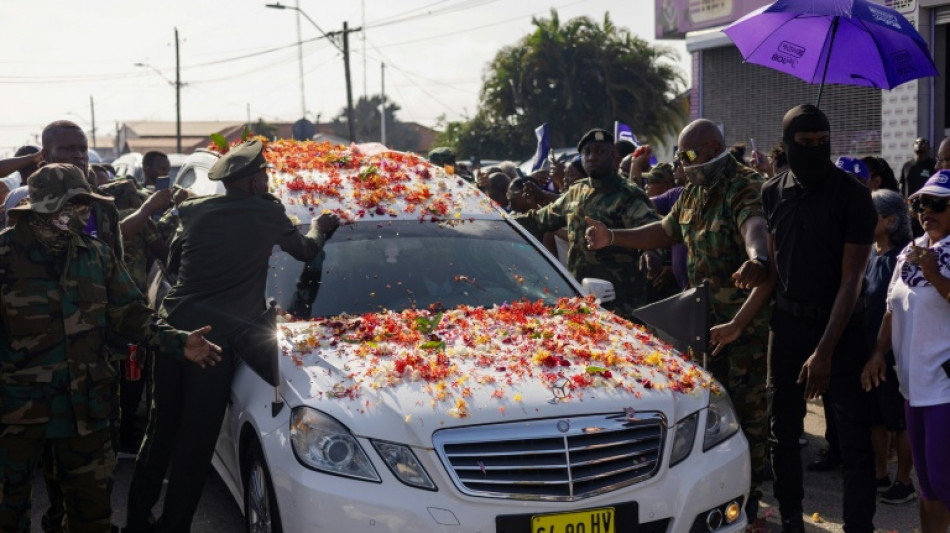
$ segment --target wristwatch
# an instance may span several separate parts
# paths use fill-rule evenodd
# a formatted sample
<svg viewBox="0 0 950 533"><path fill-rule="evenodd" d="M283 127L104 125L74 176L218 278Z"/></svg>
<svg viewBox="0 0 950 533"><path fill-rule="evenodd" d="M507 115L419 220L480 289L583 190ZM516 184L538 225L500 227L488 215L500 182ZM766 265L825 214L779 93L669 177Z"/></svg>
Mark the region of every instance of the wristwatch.
<svg viewBox="0 0 950 533"><path fill-rule="evenodd" d="M767 266L769 263L769 257L766 255L756 255L749 260L756 262L757 262L763 265L763 266Z"/></svg>

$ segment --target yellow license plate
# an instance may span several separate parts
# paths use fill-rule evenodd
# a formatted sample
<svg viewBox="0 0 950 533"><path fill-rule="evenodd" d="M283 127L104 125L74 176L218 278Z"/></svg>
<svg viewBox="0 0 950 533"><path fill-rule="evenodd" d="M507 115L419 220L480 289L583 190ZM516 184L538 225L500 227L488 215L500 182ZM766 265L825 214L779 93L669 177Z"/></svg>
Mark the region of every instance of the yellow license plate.
<svg viewBox="0 0 950 533"><path fill-rule="evenodd" d="M532 516L532 524L531 533L615 533L614 507L587 510L580 512L537 515Z"/></svg>

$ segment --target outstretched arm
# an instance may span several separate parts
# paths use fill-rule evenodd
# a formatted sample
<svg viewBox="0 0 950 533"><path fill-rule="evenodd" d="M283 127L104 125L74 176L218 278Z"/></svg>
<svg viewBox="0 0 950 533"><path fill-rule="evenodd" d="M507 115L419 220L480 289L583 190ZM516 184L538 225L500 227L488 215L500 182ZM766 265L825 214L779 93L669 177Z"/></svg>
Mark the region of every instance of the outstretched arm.
<svg viewBox="0 0 950 533"><path fill-rule="evenodd" d="M629 248L645 250L670 247L676 243L671 236L667 235L660 222L655 222L631 229L609 229L603 223L585 216L588 227L585 232L585 236L589 249L596 250L610 246L618 246Z"/></svg>

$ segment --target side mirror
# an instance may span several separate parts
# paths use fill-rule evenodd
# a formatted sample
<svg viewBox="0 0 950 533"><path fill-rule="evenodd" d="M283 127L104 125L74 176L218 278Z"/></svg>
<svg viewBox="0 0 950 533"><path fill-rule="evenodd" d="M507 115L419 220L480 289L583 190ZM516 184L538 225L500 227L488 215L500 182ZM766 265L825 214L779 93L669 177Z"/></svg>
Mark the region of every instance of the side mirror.
<svg viewBox="0 0 950 533"><path fill-rule="evenodd" d="M593 295L602 303L610 302L616 300L616 294L612 282L596 278L584 278L581 282L582 286L587 293Z"/></svg>

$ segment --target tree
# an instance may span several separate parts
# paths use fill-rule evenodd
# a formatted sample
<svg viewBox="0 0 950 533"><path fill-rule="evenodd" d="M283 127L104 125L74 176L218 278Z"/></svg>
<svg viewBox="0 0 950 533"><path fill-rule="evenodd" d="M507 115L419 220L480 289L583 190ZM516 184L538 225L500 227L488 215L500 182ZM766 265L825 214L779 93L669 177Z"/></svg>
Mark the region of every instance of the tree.
<svg viewBox="0 0 950 533"><path fill-rule="evenodd" d="M578 17L562 23L556 11L552 9L550 18L532 19L535 30L515 44L501 49L490 64L480 94L479 110L469 121L444 124L445 130L437 142L454 147L461 158L472 155L516 158L533 152L537 143L533 129L545 122L549 123L552 147L572 146L583 133L594 127L611 128L615 120L629 124L641 140L659 143L666 135L675 135L688 118L678 94L686 87L684 77L673 64L674 52L667 48L652 45L613 23L607 13L600 25L588 17Z"/></svg>
<svg viewBox="0 0 950 533"><path fill-rule="evenodd" d="M277 135L277 127L264 121L264 118L260 118L254 123L249 125L249 128L252 133L256 135L260 135L266 138L270 139Z"/></svg>
<svg viewBox="0 0 950 533"><path fill-rule="evenodd" d="M381 109L383 100L381 95L374 95L368 98L361 96L354 106L354 130L357 142L379 141L381 137ZM386 145L396 150L409 151L419 151L420 134L409 124L398 121L395 116L396 112L401 109L399 105L387 100L386 109ZM346 138L349 134L345 107L331 122L331 126L335 135Z"/></svg>

